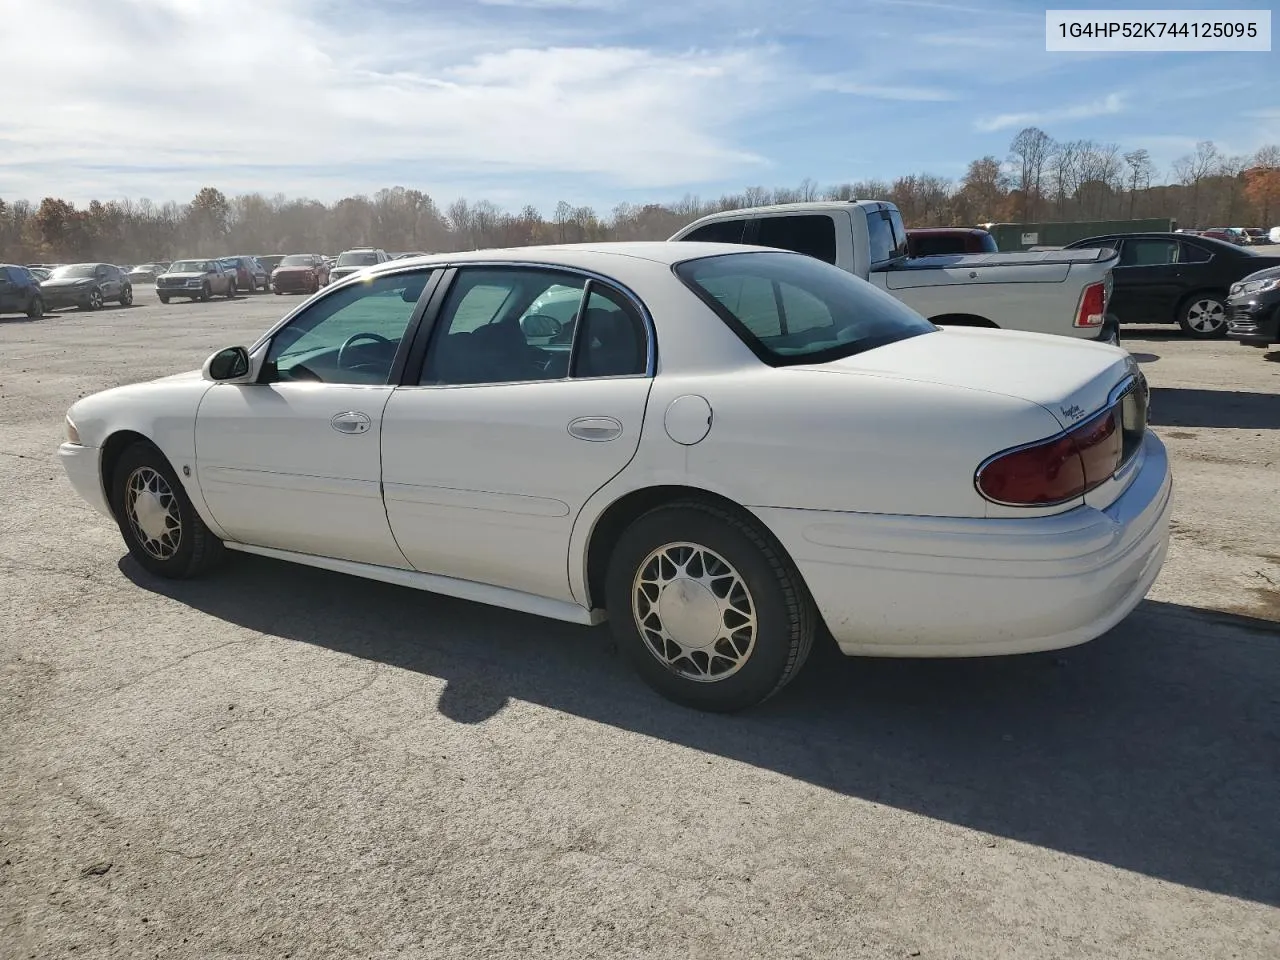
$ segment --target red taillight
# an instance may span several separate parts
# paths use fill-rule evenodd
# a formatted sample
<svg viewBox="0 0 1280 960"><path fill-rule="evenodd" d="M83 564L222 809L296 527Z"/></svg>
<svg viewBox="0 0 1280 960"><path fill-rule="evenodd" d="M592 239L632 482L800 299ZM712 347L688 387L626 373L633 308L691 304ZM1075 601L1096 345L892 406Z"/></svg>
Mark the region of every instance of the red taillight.
<svg viewBox="0 0 1280 960"><path fill-rule="evenodd" d="M1076 318L1073 324L1077 327L1095 327L1103 324L1105 317L1106 296L1105 283L1099 282L1087 286L1082 294Z"/></svg>
<svg viewBox="0 0 1280 960"><path fill-rule="evenodd" d="M987 499L1002 504L1016 506L1050 506L1077 498L1107 481L1121 465L1123 438L1116 412L1113 408L1064 435L992 458L980 468L976 477L977 490Z"/></svg>

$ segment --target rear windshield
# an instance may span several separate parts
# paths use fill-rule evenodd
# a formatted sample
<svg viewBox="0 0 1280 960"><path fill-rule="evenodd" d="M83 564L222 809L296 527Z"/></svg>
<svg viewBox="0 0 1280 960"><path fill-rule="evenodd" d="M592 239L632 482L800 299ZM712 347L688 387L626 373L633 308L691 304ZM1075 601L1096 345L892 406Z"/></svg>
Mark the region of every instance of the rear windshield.
<svg viewBox="0 0 1280 960"><path fill-rule="evenodd" d="M370 252L347 252L340 255L337 261L337 265L341 266L364 265L376 264L378 260L376 253Z"/></svg>
<svg viewBox="0 0 1280 960"><path fill-rule="evenodd" d="M937 331L935 326L903 303L843 270L808 256L788 253L750 252L690 260L675 266L679 278L705 301L764 362L777 366L835 360L916 335Z"/></svg>

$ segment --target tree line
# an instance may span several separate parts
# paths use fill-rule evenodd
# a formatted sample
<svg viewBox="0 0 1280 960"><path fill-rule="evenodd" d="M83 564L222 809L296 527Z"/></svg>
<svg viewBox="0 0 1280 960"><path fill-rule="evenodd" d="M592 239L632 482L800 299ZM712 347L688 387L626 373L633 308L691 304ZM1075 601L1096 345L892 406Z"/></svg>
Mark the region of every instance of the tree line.
<svg viewBox="0 0 1280 960"><path fill-rule="evenodd" d="M970 226L986 223L1170 217L1184 227L1269 226L1280 219L1280 146L1266 146L1251 156L1225 155L1211 140L1202 141L1161 177L1145 148L1125 151L1119 145L1088 140L1057 141L1035 126L1017 132L1004 159L991 155L972 161L959 181L926 173L822 186L808 178L795 188L752 187L711 200L692 195L671 203L619 204L606 214L561 200L548 217L531 205L512 213L486 200L456 199L443 208L423 190L397 186L331 203L251 193L229 197L216 187L203 187L189 203L95 199L82 209L60 198L0 200L0 260L19 263L100 260L129 263L186 256L306 252L331 253L366 244L394 251L434 252L561 242L664 239L695 218L719 210L822 199L884 198L896 203L909 226Z"/></svg>

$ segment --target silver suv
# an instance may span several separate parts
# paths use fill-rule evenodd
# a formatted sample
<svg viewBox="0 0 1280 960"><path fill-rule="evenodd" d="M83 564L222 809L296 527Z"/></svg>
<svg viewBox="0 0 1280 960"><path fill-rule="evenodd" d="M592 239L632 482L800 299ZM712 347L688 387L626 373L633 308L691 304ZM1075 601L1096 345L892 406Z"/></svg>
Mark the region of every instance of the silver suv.
<svg viewBox="0 0 1280 960"><path fill-rule="evenodd" d="M334 282L360 270L365 267L387 262L392 259L386 251L380 248L363 247L348 250L340 254L330 271L330 281Z"/></svg>

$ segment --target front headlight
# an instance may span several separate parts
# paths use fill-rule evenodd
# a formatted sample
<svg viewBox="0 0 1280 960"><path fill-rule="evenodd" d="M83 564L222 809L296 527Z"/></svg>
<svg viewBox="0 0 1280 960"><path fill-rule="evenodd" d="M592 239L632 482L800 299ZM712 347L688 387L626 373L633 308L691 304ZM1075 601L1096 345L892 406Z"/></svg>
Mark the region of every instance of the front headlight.
<svg viewBox="0 0 1280 960"><path fill-rule="evenodd" d="M68 415L65 419L65 429L67 442L78 444L81 442L77 427Z"/></svg>
<svg viewBox="0 0 1280 960"><path fill-rule="evenodd" d="M1268 292L1280 286L1280 277L1237 283L1232 285L1228 296L1245 295L1254 295Z"/></svg>

